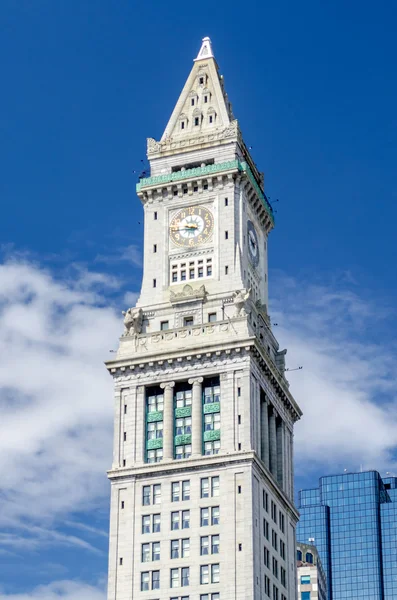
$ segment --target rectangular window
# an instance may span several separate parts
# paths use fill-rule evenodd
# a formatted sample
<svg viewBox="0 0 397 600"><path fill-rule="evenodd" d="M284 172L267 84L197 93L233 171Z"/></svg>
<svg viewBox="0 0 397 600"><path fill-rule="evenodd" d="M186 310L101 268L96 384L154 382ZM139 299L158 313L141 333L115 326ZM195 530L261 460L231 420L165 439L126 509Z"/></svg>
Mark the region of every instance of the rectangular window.
<svg viewBox="0 0 397 600"><path fill-rule="evenodd" d="M143 486L143 495L142 504L145 505L150 505L151 493L150 486Z"/></svg>
<svg viewBox="0 0 397 600"><path fill-rule="evenodd" d="M215 506L211 508L211 525L217 525L219 524L220 516L220 511L219 506Z"/></svg>
<svg viewBox="0 0 397 600"><path fill-rule="evenodd" d="M176 502L180 500L180 483L178 482L173 482L172 485L172 502Z"/></svg>
<svg viewBox="0 0 397 600"><path fill-rule="evenodd" d="M201 481L201 493L200 497L203 498L208 498L209 496L209 478L202 478Z"/></svg>
<svg viewBox="0 0 397 600"><path fill-rule="evenodd" d="M215 313L209 313L208 316L208 322L216 322L216 320L217 314Z"/></svg>
<svg viewBox="0 0 397 600"><path fill-rule="evenodd" d="M225 266L225 273L227 276L228 272L228 266Z"/></svg>
<svg viewBox="0 0 397 600"><path fill-rule="evenodd" d="M187 280L186 279L186 270L181 270L180 274L182 282L183 281Z"/></svg>
<svg viewBox="0 0 397 600"><path fill-rule="evenodd" d="M209 516L210 512L209 508L201 508L200 513L200 525L201 527L208 526L209 524Z"/></svg>
<svg viewBox="0 0 397 600"><path fill-rule="evenodd" d="M286 586L286 571L284 567L280 567L280 577L281 583L285 588Z"/></svg>
<svg viewBox="0 0 397 600"><path fill-rule="evenodd" d="M199 117L195 117L194 122L194 124L195 126L199 126Z"/></svg>
<svg viewBox="0 0 397 600"><path fill-rule="evenodd" d="M220 440L216 440L216 441L209 442L205 442L204 447L204 454L207 455L214 455L219 453L220 449Z"/></svg>
<svg viewBox="0 0 397 600"><path fill-rule="evenodd" d="M190 528L190 511L188 510L184 511L182 511L182 529L186 529Z"/></svg>
<svg viewBox="0 0 397 600"><path fill-rule="evenodd" d="M267 519L263 519L263 533L266 539L269 540L269 523L265 520Z"/></svg>
<svg viewBox="0 0 397 600"><path fill-rule="evenodd" d="M160 504L161 502L161 484L157 484L153 485L153 504Z"/></svg>
<svg viewBox="0 0 397 600"><path fill-rule="evenodd" d="M186 417L182 418L177 418L175 422L175 431L176 435L180 435L191 434L192 426L192 421L191 417Z"/></svg>
<svg viewBox="0 0 397 600"><path fill-rule="evenodd" d="M195 102L195 100L193 97L191 100L191 106L194 106Z"/></svg>
<svg viewBox="0 0 397 600"><path fill-rule="evenodd" d="M181 123L181 129L183 130L185 127L185 123L183 120Z"/></svg>
<svg viewBox="0 0 397 600"><path fill-rule="evenodd" d="M306 592L301 592L301 600L310 600L311 598L310 591L304 591Z"/></svg>
<svg viewBox="0 0 397 600"><path fill-rule="evenodd" d="M276 504L272 501L271 502L271 513L273 521L277 524L277 508Z"/></svg>
<svg viewBox="0 0 397 600"><path fill-rule="evenodd" d="M153 288L156 288L157 283L155 278L154 280L153 278Z"/></svg>
<svg viewBox="0 0 397 600"><path fill-rule="evenodd" d="M218 497L219 495L219 487L220 485L219 480L219 476L215 476L211 478L211 493L212 497Z"/></svg>
<svg viewBox="0 0 397 600"><path fill-rule="evenodd" d="M200 555L204 556L209 554L209 536L202 536L200 539Z"/></svg>
<svg viewBox="0 0 397 600"><path fill-rule="evenodd" d="M211 124L213 121L213 116L211 115L209 115L209 123Z"/></svg>
<svg viewBox="0 0 397 600"><path fill-rule="evenodd" d="M178 280L177 272L172 272L172 282L177 282Z"/></svg>
<svg viewBox="0 0 397 600"><path fill-rule="evenodd" d="M157 253L157 244L154 244L153 247L153 253Z"/></svg>
<svg viewBox="0 0 397 600"><path fill-rule="evenodd" d="M204 431L210 431L219 430L220 428L220 413L212 413L208 414L204 414Z"/></svg>
<svg viewBox="0 0 397 600"><path fill-rule="evenodd" d="M268 493L263 490L263 507L268 513Z"/></svg>
<svg viewBox="0 0 397 600"><path fill-rule="evenodd" d="M152 547L152 561L156 561L160 560L160 542L153 542Z"/></svg>
<svg viewBox="0 0 397 600"><path fill-rule="evenodd" d="M190 556L190 539L188 538L184 539L182 539L182 553L181 551L182 558L186 558Z"/></svg>
<svg viewBox="0 0 397 600"><path fill-rule="evenodd" d="M264 563L267 568L269 568L270 564L270 553L268 549L264 545Z"/></svg>
<svg viewBox="0 0 397 600"><path fill-rule="evenodd" d="M194 268L190 268L192 269L189 269L189 279L194 279L195 277L195 272Z"/></svg>
<svg viewBox="0 0 397 600"><path fill-rule="evenodd" d="M203 276L203 267L201 266L202 267L198 267L198 278L202 278Z"/></svg>
<svg viewBox="0 0 397 600"><path fill-rule="evenodd" d="M179 558L179 540L171 540L171 559L175 559Z"/></svg>
<svg viewBox="0 0 397 600"><path fill-rule="evenodd" d="M286 554L285 551L285 544L281 539L280 541L280 554L283 559L285 559Z"/></svg>
<svg viewBox="0 0 397 600"><path fill-rule="evenodd" d="M207 276L212 276L212 267L211 265L207 265Z"/></svg>
<svg viewBox="0 0 397 600"><path fill-rule="evenodd" d="M176 393L176 408L183 408L187 406L191 406L192 402L192 389Z"/></svg>
<svg viewBox="0 0 397 600"><path fill-rule="evenodd" d="M184 327L188 327L193 326L194 322L193 316L188 316L190 317L184 317Z"/></svg>
<svg viewBox="0 0 397 600"><path fill-rule="evenodd" d="M211 537L211 554L219 554L219 535L214 535L212 536Z"/></svg>
<svg viewBox="0 0 397 600"><path fill-rule="evenodd" d="M211 583L219 583L219 575L220 571L219 564L212 564L211 567Z"/></svg>
<svg viewBox="0 0 397 600"><path fill-rule="evenodd" d="M265 576L264 585L265 589L265 593L269 598L270 596L270 580L268 576L266 574Z"/></svg>
<svg viewBox="0 0 397 600"><path fill-rule="evenodd" d="M169 328L169 321L161 321L160 325L160 329L163 331L168 330Z"/></svg>
<svg viewBox="0 0 397 600"><path fill-rule="evenodd" d="M183 459L190 458L192 449L191 445L186 444L181 446L177 446L175 452L175 458L181 460L179 459Z"/></svg>
<svg viewBox="0 0 397 600"><path fill-rule="evenodd" d="M301 583L302 585L306 585L311 583L311 579L310 575L305 575L301 576Z"/></svg>
<svg viewBox="0 0 397 600"><path fill-rule="evenodd" d="M208 103L208 97L206 94L204 97L204 103Z"/></svg>
<svg viewBox="0 0 397 600"><path fill-rule="evenodd" d="M171 569L170 574L170 587L173 588L179 587L179 569L177 568L175 569Z"/></svg>
<svg viewBox="0 0 397 600"><path fill-rule="evenodd" d="M148 544L142 544L141 553L141 562L149 562L150 558L150 544L146 543Z"/></svg>
<svg viewBox="0 0 397 600"><path fill-rule="evenodd" d="M227 241L228 237L228 231L225 231L225 238Z"/></svg>
<svg viewBox="0 0 397 600"><path fill-rule="evenodd" d="M189 500L190 498L190 480L186 480L182 482L182 500Z"/></svg>
<svg viewBox="0 0 397 600"><path fill-rule="evenodd" d="M142 572L141 575L141 591L145 591L149 590L150 575L149 572Z"/></svg>
<svg viewBox="0 0 397 600"><path fill-rule="evenodd" d="M143 516L142 517L142 534L150 533L151 531L151 516L149 515L145 515Z"/></svg>
<svg viewBox="0 0 397 600"><path fill-rule="evenodd" d="M159 514L153 514L152 517L152 531L155 532L160 532L161 528L161 515Z"/></svg>
<svg viewBox="0 0 397 600"><path fill-rule="evenodd" d="M181 583L182 587L184 587L189 586L190 578L190 571L189 567L182 567L181 572Z"/></svg>
<svg viewBox="0 0 397 600"><path fill-rule="evenodd" d="M224 201L224 205L227 206L228 206L228 198L225 198Z"/></svg>
<svg viewBox="0 0 397 600"><path fill-rule="evenodd" d="M176 511L171 513L171 530L176 531L174 530L179 530L180 526L180 516L179 511Z"/></svg>
<svg viewBox="0 0 397 600"><path fill-rule="evenodd" d="M209 565L201 565L200 568L200 583L201 585L208 584L209 582Z"/></svg>
<svg viewBox="0 0 397 600"><path fill-rule="evenodd" d="M157 220L158 216L157 211L155 211L154 214L154 220Z"/></svg>

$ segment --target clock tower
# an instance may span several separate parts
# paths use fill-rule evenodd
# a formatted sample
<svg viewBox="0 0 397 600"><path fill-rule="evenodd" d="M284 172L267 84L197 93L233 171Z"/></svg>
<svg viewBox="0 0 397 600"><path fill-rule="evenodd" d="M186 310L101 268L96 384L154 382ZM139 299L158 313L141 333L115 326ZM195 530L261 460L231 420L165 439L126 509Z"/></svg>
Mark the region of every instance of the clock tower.
<svg viewBox="0 0 397 600"><path fill-rule="evenodd" d="M293 501L293 424L302 415L285 381L285 350L281 351L272 331L268 313L268 278L267 255L268 235L274 225L274 216L264 191L264 181L244 143L215 60L210 40L206 37L160 141L148 138L149 177L141 179L136 188L145 212L143 285L136 306L124 312L124 329L117 355L106 364L115 382L115 421L113 463L108 475L112 484L108 600L258 600L269 597L279 600L291 600L296 598L295 528L298 517Z"/></svg>

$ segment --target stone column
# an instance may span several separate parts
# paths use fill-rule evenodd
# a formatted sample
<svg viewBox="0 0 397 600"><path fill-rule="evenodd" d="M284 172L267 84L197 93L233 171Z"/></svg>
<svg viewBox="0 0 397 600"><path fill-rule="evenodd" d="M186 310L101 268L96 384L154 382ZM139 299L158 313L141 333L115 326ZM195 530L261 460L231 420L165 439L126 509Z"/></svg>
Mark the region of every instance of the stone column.
<svg viewBox="0 0 397 600"><path fill-rule="evenodd" d="M188 379L188 383L193 386L192 395L192 457L202 456L202 433L203 429L202 424L202 414L203 410L202 393L202 389L203 377L196 378Z"/></svg>
<svg viewBox="0 0 397 600"><path fill-rule="evenodd" d="M277 446L276 423L276 412L273 406L270 407L269 424L269 438L270 470L274 477L277 478Z"/></svg>
<svg viewBox="0 0 397 600"><path fill-rule="evenodd" d="M268 402L265 396L261 401L261 458L268 470L270 466L269 457L269 425L268 406Z"/></svg>
<svg viewBox="0 0 397 600"><path fill-rule="evenodd" d="M285 487L283 478L284 474L284 467L283 463L284 455L284 442L283 438L284 428L284 423L281 419L277 419L276 426L276 431L277 453L277 480L281 488L285 491Z"/></svg>
<svg viewBox="0 0 397 600"><path fill-rule="evenodd" d="M163 434L163 461L172 460L174 457L174 406L173 389L175 385L175 381L163 383L159 386L164 390L164 397Z"/></svg>

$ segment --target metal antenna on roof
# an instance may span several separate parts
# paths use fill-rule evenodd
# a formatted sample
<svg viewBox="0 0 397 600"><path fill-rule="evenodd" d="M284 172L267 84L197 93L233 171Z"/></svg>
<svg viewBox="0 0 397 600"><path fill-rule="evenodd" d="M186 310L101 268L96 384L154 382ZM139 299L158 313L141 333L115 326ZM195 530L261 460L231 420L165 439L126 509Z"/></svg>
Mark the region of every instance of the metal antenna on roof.
<svg viewBox="0 0 397 600"><path fill-rule="evenodd" d="M285 371L291 371L289 372L293 371L302 370L303 368L303 366L300 366L296 368L286 368Z"/></svg>

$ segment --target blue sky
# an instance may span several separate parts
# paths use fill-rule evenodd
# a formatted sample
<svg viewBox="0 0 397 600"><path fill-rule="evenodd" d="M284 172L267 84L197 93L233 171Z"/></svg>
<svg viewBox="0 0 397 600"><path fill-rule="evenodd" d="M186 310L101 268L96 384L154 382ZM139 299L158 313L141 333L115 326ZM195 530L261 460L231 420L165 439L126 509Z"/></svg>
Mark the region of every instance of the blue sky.
<svg viewBox="0 0 397 600"><path fill-rule="evenodd" d="M271 311L280 342L288 348L288 367L305 367L290 374L291 388L306 413L296 430L297 487L315 485L319 475L344 469L377 468L383 473L395 470L396 422L396 306L395 225L397 214L397 185L395 177L397 139L394 25L397 11L393 2L294 2L284 0L274 3L201 2L190 7L181 1L104 1L3 0L0 9L0 54L2 58L0 108L1 219L0 310L0 404L2 415L0 442L0 600L103 600L107 565L108 487L105 472L111 462L112 384L103 366L121 331L120 311L133 302L141 277L142 210L135 193L136 173L145 162L146 137L160 138L204 36L209 35L243 134L260 169L265 171L265 189L275 203L277 224L269 242Z"/></svg>

